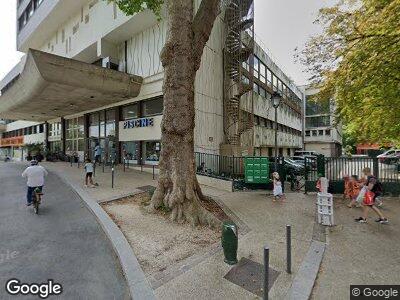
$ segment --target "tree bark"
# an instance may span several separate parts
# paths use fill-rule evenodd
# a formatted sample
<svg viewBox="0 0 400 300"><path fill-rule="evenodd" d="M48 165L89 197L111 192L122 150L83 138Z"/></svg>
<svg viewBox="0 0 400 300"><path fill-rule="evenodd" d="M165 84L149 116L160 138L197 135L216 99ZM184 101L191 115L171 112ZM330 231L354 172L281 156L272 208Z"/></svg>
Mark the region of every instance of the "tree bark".
<svg viewBox="0 0 400 300"><path fill-rule="evenodd" d="M171 219L178 222L189 222L194 225L202 224L215 225L219 223L213 215L204 209L200 202L203 196L196 177L196 172L194 152L194 137L195 117L194 86L196 71L200 67L198 47L204 48L213 26L205 33L203 28L201 35L193 25L194 14L193 0L173 0L167 1L168 23L168 38L161 55L161 59L164 69L164 82L163 86L164 100L164 108L162 124L161 155L159 164L160 172L156 190L151 200L150 209L156 209L163 205L172 210ZM214 23L216 16L211 15L212 20L207 20L207 23ZM200 40L195 42L195 36L201 36ZM203 13L204 7L197 13Z"/></svg>

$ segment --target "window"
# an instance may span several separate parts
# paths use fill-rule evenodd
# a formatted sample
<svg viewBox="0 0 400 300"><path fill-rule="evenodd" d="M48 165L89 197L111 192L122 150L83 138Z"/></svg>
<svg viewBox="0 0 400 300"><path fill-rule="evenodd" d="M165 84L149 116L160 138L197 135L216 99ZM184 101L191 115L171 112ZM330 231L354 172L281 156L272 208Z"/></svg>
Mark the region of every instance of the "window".
<svg viewBox="0 0 400 300"><path fill-rule="evenodd" d="M312 136L317 136L317 131L315 130L312 131Z"/></svg>
<svg viewBox="0 0 400 300"><path fill-rule="evenodd" d="M261 61L260 63L260 76L259 78L262 83L266 83L266 77L265 79L266 73L266 67Z"/></svg>
<svg viewBox="0 0 400 300"><path fill-rule="evenodd" d="M255 56L254 57L254 76L257 78L259 78L259 68L260 63L259 59Z"/></svg>
<svg viewBox="0 0 400 300"><path fill-rule="evenodd" d="M325 130L325 135L330 136L331 134L331 130Z"/></svg>
<svg viewBox="0 0 400 300"><path fill-rule="evenodd" d="M163 113L163 99L162 97L154 99L145 101L142 103L143 107L143 117L158 115Z"/></svg>
<svg viewBox="0 0 400 300"><path fill-rule="evenodd" d="M323 135L323 130L319 130L318 134L321 136Z"/></svg>
<svg viewBox="0 0 400 300"><path fill-rule="evenodd" d="M76 151L84 151L85 146L84 145L84 118L82 117L77 117L79 118L75 118L66 120L66 150L71 152Z"/></svg>
<svg viewBox="0 0 400 300"><path fill-rule="evenodd" d="M259 87L257 83L253 83L253 88L254 92L259 93Z"/></svg>
<svg viewBox="0 0 400 300"><path fill-rule="evenodd" d="M139 117L139 107L138 103L137 103L126 106L125 105L122 109L122 116L123 120L125 120L134 119Z"/></svg>
<svg viewBox="0 0 400 300"><path fill-rule="evenodd" d="M140 143L138 142L122 142L121 148L122 150L122 157L123 157L128 160L137 160L139 159L140 147Z"/></svg>
<svg viewBox="0 0 400 300"><path fill-rule="evenodd" d="M116 112L113 108L112 110L107 110L106 113L106 137L115 137L116 133L115 131L116 127L115 125L116 119Z"/></svg>
<svg viewBox="0 0 400 300"><path fill-rule="evenodd" d="M277 90L278 86L278 81L277 77L273 74L272 75L272 81L274 89L275 90Z"/></svg>
<svg viewBox="0 0 400 300"><path fill-rule="evenodd" d="M259 93L262 97L266 98L266 90L264 88L260 87L259 88Z"/></svg>
<svg viewBox="0 0 400 300"><path fill-rule="evenodd" d="M158 162L159 160L160 155L161 145L160 141L148 141L144 143L144 150L145 158L146 162Z"/></svg>
<svg viewBox="0 0 400 300"><path fill-rule="evenodd" d="M306 127L319 127L330 126L331 124L330 120L330 116L318 116L314 117L306 117Z"/></svg>
<svg viewBox="0 0 400 300"><path fill-rule="evenodd" d="M91 113L89 117L89 137L94 138L98 138L99 136L99 113Z"/></svg>
<svg viewBox="0 0 400 300"><path fill-rule="evenodd" d="M267 70L267 85L272 88L272 74L270 70L268 68Z"/></svg>

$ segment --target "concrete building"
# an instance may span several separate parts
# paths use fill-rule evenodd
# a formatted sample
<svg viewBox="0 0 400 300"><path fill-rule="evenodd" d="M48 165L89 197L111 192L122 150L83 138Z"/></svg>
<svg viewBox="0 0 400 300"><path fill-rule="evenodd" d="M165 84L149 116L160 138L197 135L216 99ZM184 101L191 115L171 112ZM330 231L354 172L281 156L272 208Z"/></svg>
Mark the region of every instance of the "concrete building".
<svg viewBox="0 0 400 300"><path fill-rule="evenodd" d="M342 155L342 123L335 124L335 102L329 99L325 100L317 99L315 95L318 93L319 89L306 86L308 87L304 87L305 97L305 120L304 124L305 128L304 135L304 149L307 151L314 151L320 154L322 154L328 157L337 157Z"/></svg>
<svg viewBox="0 0 400 300"><path fill-rule="evenodd" d="M133 16L125 16L115 4L97 0L18 0L17 19L18 26L17 49L26 53L22 60L0 83L0 117L17 120L4 126L0 146L14 156L23 158L23 148L30 143L42 143L51 152L77 153L81 160L86 156L92 156L94 147L99 144L103 150L104 159L125 157L133 162L156 164L159 158L163 104L162 90L163 70L160 59L160 53L166 40L167 26L165 19L158 22L152 12L145 11ZM276 90L284 97L278 109L278 129L279 155L293 155L295 149L302 148L303 94L279 68L254 40L254 6L252 0L227 0L228 9L217 18L211 35L203 54L201 67L197 74L195 88L196 121L195 136L195 152L228 155L273 155L274 139L273 121L274 117L270 95ZM245 24L241 28L240 40L232 40L232 22ZM236 50L239 65L227 69L227 63L233 61L231 55ZM233 95L227 94L227 86L232 83L236 84L239 92ZM246 17L237 18L233 9L240 9L239 14ZM230 118L234 119L234 126L227 125ZM233 102L238 100L238 106L232 111ZM202 1L194 0L196 9ZM240 76L227 72L239 72Z"/></svg>

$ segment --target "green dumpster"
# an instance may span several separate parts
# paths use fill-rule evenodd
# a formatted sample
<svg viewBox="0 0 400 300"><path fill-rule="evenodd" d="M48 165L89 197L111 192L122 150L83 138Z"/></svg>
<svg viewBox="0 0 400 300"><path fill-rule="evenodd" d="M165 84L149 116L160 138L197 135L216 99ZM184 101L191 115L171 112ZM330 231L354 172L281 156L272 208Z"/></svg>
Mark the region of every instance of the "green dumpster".
<svg viewBox="0 0 400 300"><path fill-rule="evenodd" d="M261 183L267 184L270 182L269 175L269 162L267 157L245 157L245 182L248 183L256 183L254 184Z"/></svg>

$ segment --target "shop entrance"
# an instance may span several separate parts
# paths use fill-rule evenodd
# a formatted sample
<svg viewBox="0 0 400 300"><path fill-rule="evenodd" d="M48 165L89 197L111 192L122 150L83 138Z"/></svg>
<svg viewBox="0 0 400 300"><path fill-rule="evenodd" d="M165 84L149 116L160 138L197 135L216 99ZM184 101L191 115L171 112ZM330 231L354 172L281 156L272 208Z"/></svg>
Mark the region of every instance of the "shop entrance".
<svg viewBox="0 0 400 300"><path fill-rule="evenodd" d="M89 122L87 144L87 157L94 161L97 157L99 162L107 164L117 163L119 162L118 147L118 140L116 132L117 130L116 113L116 109L110 109L89 114Z"/></svg>

